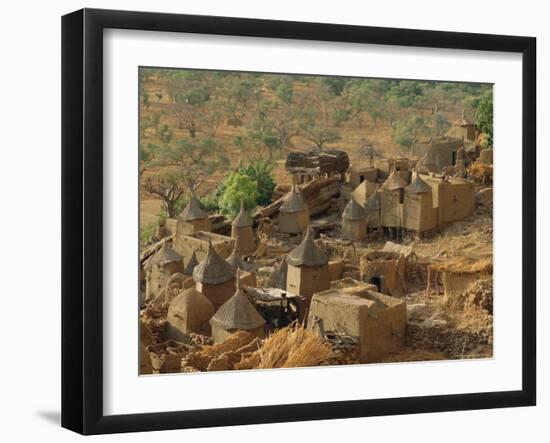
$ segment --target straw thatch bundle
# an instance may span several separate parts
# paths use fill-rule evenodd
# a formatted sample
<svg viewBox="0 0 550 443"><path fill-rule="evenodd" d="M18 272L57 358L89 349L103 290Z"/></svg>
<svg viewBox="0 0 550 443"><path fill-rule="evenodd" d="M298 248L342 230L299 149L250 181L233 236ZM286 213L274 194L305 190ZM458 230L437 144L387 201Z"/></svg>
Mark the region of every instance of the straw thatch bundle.
<svg viewBox="0 0 550 443"><path fill-rule="evenodd" d="M279 368L301 367L316 366L331 358L333 353L328 343L316 335L300 326L290 326L278 330L266 339L263 346L257 351L248 356L247 360L243 360L238 366L239 369L256 369Z"/></svg>
<svg viewBox="0 0 550 443"><path fill-rule="evenodd" d="M181 367L186 369L182 372L188 372L189 367L193 368L198 371L206 371L213 360L215 360L224 354L239 350L243 348L242 352L248 352L252 351L247 347L253 342L256 350L259 345L259 342L254 335L247 331L237 331L229 337L224 342L208 346L203 347L200 351L188 354L181 360Z"/></svg>

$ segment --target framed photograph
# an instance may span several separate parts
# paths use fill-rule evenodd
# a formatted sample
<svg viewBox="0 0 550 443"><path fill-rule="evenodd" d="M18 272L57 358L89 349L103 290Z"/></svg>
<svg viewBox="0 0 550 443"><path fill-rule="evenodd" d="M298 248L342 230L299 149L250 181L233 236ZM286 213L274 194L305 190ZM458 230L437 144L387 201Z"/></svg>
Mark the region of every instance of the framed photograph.
<svg viewBox="0 0 550 443"><path fill-rule="evenodd" d="M535 38L236 18L84 9L64 16L62 22L62 283L62 426L83 434L93 434L523 406L536 404L536 178Z"/></svg>

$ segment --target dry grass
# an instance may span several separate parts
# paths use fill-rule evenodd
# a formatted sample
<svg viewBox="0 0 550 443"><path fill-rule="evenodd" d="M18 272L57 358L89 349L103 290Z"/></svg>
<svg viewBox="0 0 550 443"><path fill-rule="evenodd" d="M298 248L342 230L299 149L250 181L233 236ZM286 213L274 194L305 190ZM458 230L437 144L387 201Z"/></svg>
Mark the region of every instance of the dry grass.
<svg viewBox="0 0 550 443"><path fill-rule="evenodd" d="M332 357L332 351L327 343L317 336L299 326L291 326L279 330L274 333L267 339L262 347L257 351L260 356L260 361L255 367L256 369L302 367L317 366L324 361Z"/></svg>
<svg viewBox="0 0 550 443"><path fill-rule="evenodd" d="M449 272L461 274L473 274L475 273L492 274L493 270L493 263L492 256L484 257L480 259L476 259L469 257L457 257L444 263L431 264L430 269L437 272Z"/></svg>

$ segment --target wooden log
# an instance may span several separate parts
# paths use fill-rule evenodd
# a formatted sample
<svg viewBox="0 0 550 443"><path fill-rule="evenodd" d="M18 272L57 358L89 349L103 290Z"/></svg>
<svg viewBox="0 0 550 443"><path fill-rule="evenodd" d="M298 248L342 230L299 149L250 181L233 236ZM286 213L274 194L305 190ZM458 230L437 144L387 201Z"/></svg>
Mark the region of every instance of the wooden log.
<svg viewBox="0 0 550 443"><path fill-rule="evenodd" d="M324 190L325 197L323 201L338 194L339 192L338 177L330 177L326 179L320 179L314 180L300 187L303 197L310 208L316 204L315 200L318 196L319 190ZM257 217L271 217L275 215L284 201L284 196L277 199L277 200L261 210L257 215Z"/></svg>

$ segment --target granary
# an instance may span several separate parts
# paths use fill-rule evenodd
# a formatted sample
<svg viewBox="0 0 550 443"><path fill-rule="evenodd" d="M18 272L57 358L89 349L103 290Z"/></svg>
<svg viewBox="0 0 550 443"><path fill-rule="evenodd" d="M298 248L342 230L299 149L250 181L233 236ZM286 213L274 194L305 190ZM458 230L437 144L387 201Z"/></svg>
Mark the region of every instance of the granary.
<svg viewBox="0 0 550 443"><path fill-rule="evenodd" d="M182 341L186 334L193 333L210 336L211 335L210 320L215 313L214 306L203 294L192 287L180 292L169 304L167 318L167 334L169 339Z"/></svg>
<svg viewBox="0 0 550 443"><path fill-rule="evenodd" d="M179 292L185 289L185 285L187 278L184 274L180 272L176 272L169 277L164 287L157 292L154 298L153 303L155 306L164 308L168 306L172 300L176 297Z"/></svg>
<svg viewBox="0 0 550 443"><path fill-rule="evenodd" d="M292 184L301 184L319 178L327 178L337 174L343 180L349 167L349 157L345 151L337 150L326 150L322 151L298 152L289 152L285 166L287 170L292 177Z"/></svg>
<svg viewBox="0 0 550 443"><path fill-rule="evenodd" d="M380 227L381 219L380 215L381 211L381 194L379 190L379 186L377 184L375 191L371 194L367 200L364 205L367 217L367 226L368 230L376 229Z"/></svg>
<svg viewBox="0 0 550 443"><path fill-rule="evenodd" d="M168 242L164 242L163 246L153 255L149 262L149 266L146 291L146 299L150 299L155 296L160 289L164 288L171 275L175 273L184 271L183 257L176 251L172 247Z"/></svg>
<svg viewBox="0 0 550 443"><path fill-rule="evenodd" d="M256 245L253 228L253 223L251 219L245 211L243 202L241 199L241 204L240 211L232 222L231 237L235 239L236 243L238 243L238 249L241 254L249 254L255 251Z"/></svg>
<svg viewBox="0 0 550 443"><path fill-rule="evenodd" d="M302 195L298 186L294 186L286 196L284 201L279 209L278 223L279 227L279 232L293 234L297 234L306 230L309 223L309 209Z"/></svg>
<svg viewBox="0 0 550 443"><path fill-rule="evenodd" d="M375 285L378 289L378 291L396 297L402 297L406 292L405 282L406 264L403 255L395 252L385 251L370 251L360 258L360 268L362 281Z"/></svg>
<svg viewBox="0 0 550 443"><path fill-rule="evenodd" d="M213 247L210 241L208 249L205 259L196 266L193 273L193 278L196 284L196 289L207 297L212 303L216 309L228 300L234 292L235 284L235 269L220 256Z"/></svg>
<svg viewBox="0 0 550 443"><path fill-rule="evenodd" d="M424 180L432 189L433 206L437 209L437 221L439 227L452 222L465 219L474 213L475 205L475 189L473 183L470 181L458 178L430 177L424 177Z"/></svg>
<svg viewBox="0 0 550 443"><path fill-rule="evenodd" d="M437 209L433 206L432 187L425 182L417 171L413 171L412 176L411 183L405 188L403 204L403 216L402 227L410 231L420 233L433 230L437 227Z"/></svg>
<svg viewBox="0 0 550 443"><path fill-rule="evenodd" d="M444 167L450 166L454 166L456 162L458 149L463 146L463 142L462 138L444 137L439 138L432 138L413 144L411 148L411 155L418 159L416 167L418 171L427 173L432 172L440 173Z"/></svg>
<svg viewBox="0 0 550 443"><path fill-rule="evenodd" d="M236 240L228 236L211 232L199 231L192 235L183 235L179 237L179 243L176 244L176 248L180 254L184 257L184 261L187 262L191 260L193 254L195 254L198 261L202 260L206 257L209 246L209 243L212 243L213 247L222 258L225 258L229 256L234 246Z"/></svg>
<svg viewBox="0 0 550 443"><path fill-rule="evenodd" d="M308 328L314 328L317 324L322 331L332 331L358 338L359 344L359 359L361 363L367 363L379 360L389 354L397 351L404 346L406 327L406 304L401 300L375 291L371 285L351 279L346 279L331 283L331 288L313 295L307 321Z"/></svg>
<svg viewBox="0 0 550 443"><path fill-rule="evenodd" d="M403 178L394 170L388 178L381 188L381 226L388 228L397 228L402 226L402 204L404 200L404 190L407 184Z"/></svg>
<svg viewBox="0 0 550 443"><path fill-rule="evenodd" d="M350 195L361 205L365 205L369 197L378 189L378 185L374 182L367 181L365 180L358 185Z"/></svg>
<svg viewBox="0 0 550 443"><path fill-rule="evenodd" d="M300 316L301 319L305 318L311 297L316 292L327 289L329 285L328 259L323 251L314 243L312 230L308 229L301 243L287 255L287 281L286 288L288 292L305 297L299 302Z"/></svg>
<svg viewBox="0 0 550 443"><path fill-rule="evenodd" d="M367 236L367 214L363 206L357 203L353 196L352 196L342 215L342 226L341 235L343 239L355 241L361 241Z"/></svg>
<svg viewBox="0 0 550 443"><path fill-rule="evenodd" d="M358 187L361 184L366 181L372 183L376 183L378 176L378 169L372 166L360 166L350 165L348 172L348 184L354 189Z"/></svg>
<svg viewBox="0 0 550 443"><path fill-rule="evenodd" d="M199 231L204 231L209 232L211 229L211 225L208 214L203 210L199 201L195 195L192 194L187 205L183 210L178 218L176 234L176 248L179 248L180 237L184 235L192 235Z"/></svg>
<svg viewBox="0 0 550 443"><path fill-rule="evenodd" d="M342 212L353 196L360 205L364 205L369 197L377 188L377 184L368 180L364 180L352 189L351 183L347 183L340 186L340 193L339 208Z"/></svg>
<svg viewBox="0 0 550 443"><path fill-rule="evenodd" d="M257 337L262 338L265 336L265 320L258 312L245 294L241 286L239 277L237 280L237 285L233 296L220 307L210 321L212 329L212 336L216 344L224 341L231 335L237 331L242 330L248 331Z"/></svg>
<svg viewBox="0 0 550 443"><path fill-rule="evenodd" d="M475 123L468 119L465 115L464 110L462 110L461 116L454 122L452 126L447 132L447 136L450 137L464 140L465 141L475 142L476 141L480 131L476 127Z"/></svg>

